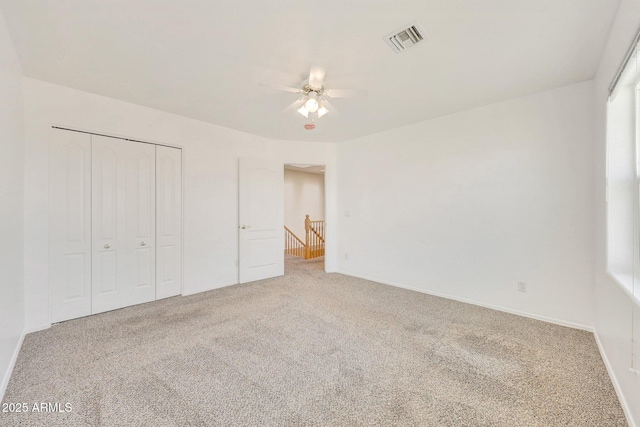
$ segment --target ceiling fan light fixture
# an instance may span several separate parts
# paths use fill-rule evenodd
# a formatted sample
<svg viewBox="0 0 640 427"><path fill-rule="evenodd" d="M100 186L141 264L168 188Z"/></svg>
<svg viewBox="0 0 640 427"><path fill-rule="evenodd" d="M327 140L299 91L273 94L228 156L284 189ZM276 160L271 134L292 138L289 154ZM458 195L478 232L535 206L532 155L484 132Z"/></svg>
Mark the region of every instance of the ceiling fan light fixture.
<svg viewBox="0 0 640 427"><path fill-rule="evenodd" d="M317 93L313 91L309 93L308 98L305 103L304 105L307 111L312 113L318 111L319 105L317 98Z"/></svg>
<svg viewBox="0 0 640 427"><path fill-rule="evenodd" d="M322 117L330 111L323 106L319 106L321 107L317 110L318 116L318 118Z"/></svg>
<svg viewBox="0 0 640 427"><path fill-rule="evenodd" d="M308 118L309 114L309 112L305 107L305 105L304 105L297 110L297 111L306 118Z"/></svg>

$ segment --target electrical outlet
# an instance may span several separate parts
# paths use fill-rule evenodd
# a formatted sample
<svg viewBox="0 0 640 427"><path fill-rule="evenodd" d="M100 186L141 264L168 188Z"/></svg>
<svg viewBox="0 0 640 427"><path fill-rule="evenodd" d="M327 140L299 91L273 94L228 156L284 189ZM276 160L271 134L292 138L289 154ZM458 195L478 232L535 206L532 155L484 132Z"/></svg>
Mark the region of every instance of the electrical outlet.
<svg viewBox="0 0 640 427"><path fill-rule="evenodd" d="M348 253L345 253L345 260L348 260L349 258Z"/></svg>
<svg viewBox="0 0 640 427"><path fill-rule="evenodd" d="M527 283L523 281L518 281L517 284L517 290L520 292L527 292Z"/></svg>

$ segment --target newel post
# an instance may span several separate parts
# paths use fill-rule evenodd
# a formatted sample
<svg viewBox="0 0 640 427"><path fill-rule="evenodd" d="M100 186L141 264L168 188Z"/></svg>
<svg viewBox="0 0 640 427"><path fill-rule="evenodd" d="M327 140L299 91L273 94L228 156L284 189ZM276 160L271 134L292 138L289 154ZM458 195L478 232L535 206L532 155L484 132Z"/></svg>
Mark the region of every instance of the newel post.
<svg viewBox="0 0 640 427"><path fill-rule="evenodd" d="M311 257L310 244L310 237L311 221L308 214L307 216L306 214L305 223L305 254L304 258L306 259L310 259Z"/></svg>

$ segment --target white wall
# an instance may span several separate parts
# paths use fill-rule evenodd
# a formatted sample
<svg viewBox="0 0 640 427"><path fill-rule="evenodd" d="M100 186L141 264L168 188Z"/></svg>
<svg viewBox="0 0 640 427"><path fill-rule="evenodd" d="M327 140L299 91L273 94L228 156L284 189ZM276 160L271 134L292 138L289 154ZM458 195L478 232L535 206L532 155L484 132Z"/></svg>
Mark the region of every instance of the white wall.
<svg viewBox="0 0 640 427"><path fill-rule="evenodd" d="M24 162L24 129L21 70L1 11L0 13L0 233L0 402L9 379L10 372L16 357L24 327L23 220L24 209L23 188Z"/></svg>
<svg viewBox="0 0 640 427"><path fill-rule="evenodd" d="M589 81L529 96L466 111L344 143L338 144L338 232L340 239L338 250L338 271L388 283L585 328L593 327L593 237L592 233L593 173L593 84ZM528 282L528 293L517 292L518 280Z"/></svg>
<svg viewBox="0 0 640 427"><path fill-rule="evenodd" d="M285 225L304 241L305 232L304 221L306 215L310 215L310 220L323 220L325 215L324 190L324 175L285 169L284 176Z"/></svg>
<svg viewBox="0 0 640 427"><path fill-rule="evenodd" d="M623 60L624 56L640 26L640 3L636 0L623 0L621 4L596 76L594 85L595 121L595 302L595 329L605 360L626 412L631 425L640 425L640 375L629 371L631 355L632 310L635 310L636 353L640 352L640 309L612 278L607 275L606 270L606 184L605 176L606 168L606 106L609 86ZM636 358L636 368L640 368L640 354Z"/></svg>
<svg viewBox="0 0 640 427"><path fill-rule="evenodd" d="M48 287L47 279L48 265L48 143L51 133L51 126L55 125L174 145L183 147L184 179L184 292L188 294L237 283L238 273L236 262L238 255L238 157L243 156L276 159L284 163L326 164L327 208L329 220L335 217L335 144L275 141L136 105L27 78L24 80L26 133L25 228L26 300L27 326L30 330L49 326ZM329 244L326 265L327 272L335 269L334 247Z"/></svg>

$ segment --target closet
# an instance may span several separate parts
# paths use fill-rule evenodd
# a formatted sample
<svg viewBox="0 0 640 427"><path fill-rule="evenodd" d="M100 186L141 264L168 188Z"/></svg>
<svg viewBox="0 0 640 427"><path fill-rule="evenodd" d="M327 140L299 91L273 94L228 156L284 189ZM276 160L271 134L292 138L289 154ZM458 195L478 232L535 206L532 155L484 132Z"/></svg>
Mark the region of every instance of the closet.
<svg viewBox="0 0 640 427"><path fill-rule="evenodd" d="M67 130L54 129L50 150L50 173L49 276L52 322L58 322L181 294L182 238L181 149Z"/></svg>

